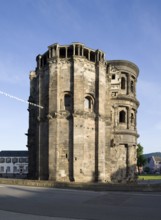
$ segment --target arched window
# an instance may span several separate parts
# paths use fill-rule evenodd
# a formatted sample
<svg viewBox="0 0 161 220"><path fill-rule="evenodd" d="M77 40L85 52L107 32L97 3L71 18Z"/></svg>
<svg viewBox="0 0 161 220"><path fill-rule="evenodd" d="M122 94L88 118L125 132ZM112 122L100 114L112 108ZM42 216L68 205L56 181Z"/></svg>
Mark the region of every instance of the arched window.
<svg viewBox="0 0 161 220"><path fill-rule="evenodd" d="M85 110L92 110L93 108L93 102L91 97L87 96L86 98L85 96L84 105Z"/></svg>
<svg viewBox="0 0 161 220"><path fill-rule="evenodd" d="M65 94L64 97L64 105L66 110L69 110L71 107L71 95L67 94Z"/></svg>
<svg viewBox="0 0 161 220"><path fill-rule="evenodd" d="M135 82L131 81L131 91L133 94L134 90L134 83Z"/></svg>
<svg viewBox="0 0 161 220"><path fill-rule="evenodd" d="M125 78L123 77L121 77L121 89L125 89Z"/></svg>
<svg viewBox="0 0 161 220"><path fill-rule="evenodd" d="M120 111L119 116L119 122L121 123L125 123L126 114L125 111L121 110L123 111Z"/></svg>

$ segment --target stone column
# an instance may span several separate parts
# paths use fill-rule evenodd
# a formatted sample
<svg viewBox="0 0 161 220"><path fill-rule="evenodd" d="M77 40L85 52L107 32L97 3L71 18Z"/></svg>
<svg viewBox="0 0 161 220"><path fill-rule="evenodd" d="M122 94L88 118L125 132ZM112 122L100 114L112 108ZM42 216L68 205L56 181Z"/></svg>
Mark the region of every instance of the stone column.
<svg viewBox="0 0 161 220"><path fill-rule="evenodd" d="M84 49L82 45L82 58L84 55Z"/></svg>
<svg viewBox="0 0 161 220"><path fill-rule="evenodd" d="M90 50L88 50L88 59L90 62Z"/></svg>
<svg viewBox="0 0 161 220"><path fill-rule="evenodd" d="M55 57L56 55L56 49L54 48L52 48L52 57Z"/></svg>
<svg viewBox="0 0 161 220"><path fill-rule="evenodd" d="M75 56L75 45L73 43L73 56Z"/></svg>
<svg viewBox="0 0 161 220"><path fill-rule="evenodd" d="M131 110L128 106L127 109L127 129L131 128L130 127L130 114Z"/></svg>
<svg viewBox="0 0 161 220"><path fill-rule="evenodd" d="M78 45L78 56L80 56L80 45Z"/></svg>
<svg viewBox="0 0 161 220"><path fill-rule="evenodd" d="M49 58L53 57L52 56L52 48L49 48Z"/></svg>
<svg viewBox="0 0 161 220"><path fill-rule="evenodd" d="M131 75L127 74L127 95L130 94L130 85L131 79L130 81L130 76Z"/></svg>
<svg viewBox="0 0 161 220"><path fill-rule="evenodd" d="M65 57L67 60L67 47L65 47Z"/></svg>
<svg viewBox="0 0 161 220"><path fill-rule="evenodd" d="M58 59L59 57L59 47L60 46L56 45L56 55Z"/></svg>

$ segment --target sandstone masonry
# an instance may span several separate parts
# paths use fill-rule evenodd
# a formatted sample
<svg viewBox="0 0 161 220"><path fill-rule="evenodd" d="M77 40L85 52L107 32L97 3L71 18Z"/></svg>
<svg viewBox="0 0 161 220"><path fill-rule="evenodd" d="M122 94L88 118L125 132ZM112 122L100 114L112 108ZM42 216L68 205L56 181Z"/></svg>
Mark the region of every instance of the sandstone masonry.
<svg viewBox="0 0 161 220"><path fill-rule="evenodd" d="M83 44L79 43L74 43L70 45L64 45L54 44L48 47L48 51L42 55L37 55L37 65L36 70L30 73L30 92L29 101L44 107L43 109L29 105L29 112L28 148L29 152L29 175L31 179L50 180L65 182L73 181L78 182L89 182L93 181L106 182L123 182L135 180L136 162L136 147L138 134L136 128L136 116L139 103L136 98L136 83L139 71L137 66L132 62L121 60L105 60L105 54L101 51L88 48Z"/></svg>

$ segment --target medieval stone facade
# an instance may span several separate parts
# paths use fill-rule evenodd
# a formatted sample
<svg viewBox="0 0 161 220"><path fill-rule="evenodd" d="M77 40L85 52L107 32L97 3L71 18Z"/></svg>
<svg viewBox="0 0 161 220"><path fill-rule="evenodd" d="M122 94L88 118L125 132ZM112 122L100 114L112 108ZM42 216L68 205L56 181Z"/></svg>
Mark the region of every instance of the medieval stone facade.
<svg viewBox="0 0 161 220"><path fill-rule="evenodd" d="M136 128L136 120L137 110L139 103L136 98L136 84L139 71L137 66L132 62L121 60L105 60L105 55L102 51L91 49L80 43L74 43L70 45L64 45L54 44L48 47L48 51L42 55L37 55L37 65L36 70L30 73L30 94L29 101L44 107L42 109L29 105L29 123L28 138L29 160L29 170L30 178L60 181L91 182L89 181L112 182L119 182L132 181L135 179L136 159L136 147L138 134Z"/></svg>

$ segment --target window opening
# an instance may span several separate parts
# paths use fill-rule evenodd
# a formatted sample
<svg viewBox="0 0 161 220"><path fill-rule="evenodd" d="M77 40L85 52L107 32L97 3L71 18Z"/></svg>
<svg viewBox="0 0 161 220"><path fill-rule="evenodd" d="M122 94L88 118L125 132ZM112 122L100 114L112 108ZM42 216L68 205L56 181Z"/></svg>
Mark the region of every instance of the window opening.
<svg viewBox="0 0 161 220"><path fill-rule="evenodd" d="M13 170L14 173L17 172L17 167L15 166L14 165Z"/></svg>
<svg viewBox="0 0 161 220"><path fill-rule="evenodd" d="M92 50L90 53L90 61L95 62L95 54Z"/></svg>
<svg viewBox="0 0 161 220"><path fill-rule="evenodd" d="M93 105L92 100L90 97L85 97L84 104L85 109L87 110L91 110Z"/></svg>
<svg viewBox="0 0 161 220"><path fill-rule="evenodd" d="M73 47L68 47L68 51L67 49L68 53L67 51L68 56L67 54L68 58L69 58L73 56Z"/></svg>
<svg viewBox="0 0 161 220"><path fill-rule="evenodd" d="M7 173L10 172L10 167L8 165L6 171Z"/></svg>
<svg viewBox="0 0 161 220"><path fill-rule="evenodd" d="M121 123L125 123L125 119L126 115L125 111L121 110L123 111L120 111L119 116L119 122Z"/></svg>
<svg viewBox="0 0 161 220"><path fill-rule="evenodd" d="M134 115L135 114L131 113L131 124L135 123L134 122Z"/></svg>
<svg viewBox="0 0 161 220"><path fill-rule="evenodd" d="M78 55L78 46L76 44L75 49L75 55Z"/></svg>
<svg viewBox="0 0 161 220"><path fill-rule="evenodd" d="M65 58L66 54L66 49L64 48L60 48L60 58Z"/></svg>
<svg viewBox="0 0 161 220"><path fill-rule="evenodd" d="M131 91L133 94L134 90L134 83L135 82L131 81Z"/></svg>
<svg viewBox="0 0 161 220"><path fill-rule="evenodd" d="M112 74L112 80L116 79L115 78L115 74Z"/></svg>
<svg viewBox="0 0 161 220"><path fill-rule="evenodd" d="M125 89L125 78L123 76L121 79L121 89Z"/></svg>
<svg viewBox="0 0 161 220"><path fill-rule="evenodd" d="M64 99L64 101L65 109L69 109L71 106L71 96L69 94L65 94Z"/></svg>
<svg viewBox="0 0 161 220"><path fill-rule="evenodd" d="M88 50L86 49L84 49L84 55L88 60Z"/></svg>
<svg viewBox="0 0 161 220"><path fill-rule="evenodd" d="M0 168L0 172L4 172L4 167L2 165Z"/></svg>

